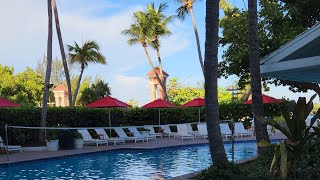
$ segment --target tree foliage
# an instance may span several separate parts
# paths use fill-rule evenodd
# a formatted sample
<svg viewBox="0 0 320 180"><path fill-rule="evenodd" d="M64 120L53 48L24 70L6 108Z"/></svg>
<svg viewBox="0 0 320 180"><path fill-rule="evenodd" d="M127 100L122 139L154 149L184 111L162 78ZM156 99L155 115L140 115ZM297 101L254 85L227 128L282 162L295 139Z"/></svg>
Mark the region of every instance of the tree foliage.
<svg viewBox="0 0 320 180"><path fill-rule="evenodd" d="M181 105L187 102L199 97L204 98L204 86L201 82L197 87L186 85L180 82L178 78L172 78L167 85L168 93L168 94L170 101L177 105ZM219 103L224 103L231 102L232 98L232 96L230 92L226 91L226 89L222 88L218 88L218 99Z"/></svg>
<svg viewBox="0 0 320 180"><path fill-rule="evenodd" d="M82 105L86 105L92 102L102 98L106 96L112 95L111 94L111 89L108 85L108 83L106 83L102 80L100 80L93 84L92 83L91 87L87 87L82 90L81 93L82 93L79 99L79 103Z"/></svg>
<svg viewBox="0 0 320 180"><path fill-rule="evenodd" d="M0 65L0 96L6 98L10 99L18 103L34 105L39 105L41 101L44 82L40 74L38 74L33 70L31 68L27 67L25 71L22 72L15 75L14 74L14 68L11 68L7 66L4 66Z"/></svg>
<svg viewBox="0 0 320 180"><path fill-rule="evenodd" d="M73 46L69 45L68 46L69 55L71 63L76 63L80 65L81 66L81 70L76 88L74 92L73 101L70 106L74 106L76 102L79 90L81 85L81 80L83 75L84 69L89 65L87 64L92 63L107 64L106 58L105 57L100 51L100 47L98 43L96 41L88 40L80 47L75 41Z"/></svg>
<svg viewBox="0 0 320 180"><path fill-rule="evenodd" d="M258 16L259 20L258 24L260 53L260 57L263 57L272 52L281 46L294 38L308 27L310 27L309 23L306 24L302 22L301 18L305 19L314 19L310 22L316 22L313 16L309 16L303 13L305 10L315 12L314 7L309 6L312 4L306 4L301 1L291 1L265 0L260 2L260 7ZM250 78L249 78L248 41L248 24L246 23L248 20L248 13L246 10L242 10L235 7L223 10L225 15L220 22L220 26L223 30L222 31L223 35L220 40L220 44L225 48L223 55L223 59L220 63L220 76L227 77L231 75L237 75L239 78L239 86L242 88L249 84ZM273 83L276 85L290 85L289 83L276 79L271 79L263 78L263 84ZM291 85L290 90L295 91L306 91L306 88L300 85L296 84L295 85ZM296 4L302 4L299 8Z"/></svg>

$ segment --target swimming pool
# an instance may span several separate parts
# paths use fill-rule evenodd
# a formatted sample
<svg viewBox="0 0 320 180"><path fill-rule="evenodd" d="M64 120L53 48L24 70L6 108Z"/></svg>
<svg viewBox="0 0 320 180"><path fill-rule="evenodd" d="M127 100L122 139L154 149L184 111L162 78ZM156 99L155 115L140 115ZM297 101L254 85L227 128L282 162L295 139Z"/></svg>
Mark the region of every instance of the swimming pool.
<svg viewBox="0 0 320 180"><path fill-rule="evenodd" d="M204 169L211 165L211 159L208 144L203 145L197 145L165 148L150 150L117 150L91 154L80 156L68 157L55 160L50 160L39 162L33 162L26 164L14 165L9 168L5 167L0 168L0 179L87 179L138 179L140 180L149 179L157 173L161 173L164 177L166 179ZM245 159L256 156L257 147L255 142L241 142L239 143L235 143L235 160ZM231 159L231 144L225 144L225 148L229 159Z"/></svg>

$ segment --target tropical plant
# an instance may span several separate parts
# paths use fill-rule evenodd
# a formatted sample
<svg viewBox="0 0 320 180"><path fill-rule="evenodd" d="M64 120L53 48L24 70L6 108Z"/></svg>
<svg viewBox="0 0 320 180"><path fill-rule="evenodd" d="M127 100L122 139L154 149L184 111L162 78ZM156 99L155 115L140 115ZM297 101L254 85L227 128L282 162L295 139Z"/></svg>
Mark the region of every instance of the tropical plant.
<svg viewBox="0 0 320 180"><path fill-rule="evenodd" d="M151 47L155 49L157 51L157 55L159 64L160 76L162 82L164 82L164 79L162 67L162 62L160 52L160 42L159 37L168 36L172 34L170 30L167 27L168 23L170 23L174 17L175 16L172 16L166 17L163 12L167 8L167 4L165 3L160 3L158 9L155 9L154 3L152 3L148 5L147 9L147 13L150 20L152 22L150 28L151 28L150 32L152 33L151 36L152 39L150 43ZM163 88L164 94L167 94L166 89L167 88Z"/></svg>
<svg viewBox="0 0 320 180"><path fill-rule="evenodd" d="M70 103L72 107L73 106L75 105L70 102L72 102L72 98L71 85L70 77L67 60L66 61L66 56L64 48L60 26L59 19L58 11L56 3L56 0L52 0L52 4L54 12L55 20L55 22L57 34L60 50L63 64L65 75L66 80L67 84L68 91L69 105Z"/></svg>
<svg viewBox="0 0 320 180"><path fill-rule="evenodd" d="M130 26L130 28L123 31L122 30L122 34L130 37L129 41L128 39L128 44L130 45L139 44L143 47L150 66L155 74L156 77L160 84L161 88L163 91L165 100L169 100L167 94L165 90L165 86L164 81L162 81L152 61L147 49L148 44L152 43L154 37L152 36L156 33L152 32L152 27L151 29L153 23L150 19L148 14L140 11L138 11L134 13L133 18L134 22Z"/></svg>
<svg viewBox="0 0 320 180"><path fill-rule="evenodd" d="M176 10L178 18L184 19L186 15L190 13L191 19L192 19L192 23L196 39L198 55L199 60L202 71L204 74L204 66L202 57L201 50L200 42L198 32L196 25L195 17L194 16L193 7L194 3L195 3L201 0L177 0L177 2L181 3L181 6Z"/></svg>
<svg viewBox="0 0 320 180"><path fill-rule="evenodd" d="M318 110L315 116L311 120L310 126L306 127L306 120L309 115L312 111L313 107L313 99L317 96L315 95L311 97L308 103L306 103L306 98L301 96L295 104L295 101L290 102L290 111L282 109L281 113L285 120L285 122L279 122L273 119L265 118L257 116L257 119L268 124L282 132L288 139L280 142L276 147L273 160L270 167L270 172L276 164L276 160L280 159L280 169L283 177L286 177L288 173L288 156L287 150L291 152L293 156L292 159L292 163L293 177L295 177L296 168L296 164L300 159L301 156L309 141L315 136L320 135L320 131L318 127L313 127L314 122L320 117L320 110ZM260 141L258 145L262 147L272 145L268 142L264 141ZM311 128L315 131L310 133Z"/></svg>
<svg viewBox="0 0 320 180"><path fill-rule="evenodd" d="M109 85L108 87L108 83L106 83L102 80L100 80L93 84L92 83L91 87L88 87L82 90L81 93L79 100L80 104L85 105L86 105L92 102L102 98L106 96L107 96L111 95L111 91Z"/></svg>
<svg viewBox="0 0 320 180"><path fill-rule="evenodd" d="M106 64L106 59L102 54L100 51L100 47L97 42L93 41L86 41L81 47L75 42L74 41L74 46L68 45L69 54L71 62L72 63L79 63L81 67L81 70L77 85L77 87L74 93L74 95L72 99L72 106L74 106L76 101L81 82L82 77L84 70L88 65L90 63L95 63Z"/></svg>
<svg viewBox="0 0 320 180"><path fill-rule="evenodd" d="M46 140L49 141L53 141L58 140L59 134L57 130L48 130L46 133Z"/></svg>
<svg viewBox="0 0 320 180"><path fill-rule="evenodd" d="M218 35L219 27L219 0L214 1L210 0L206 0L206 17L205 21L206 27L206 32L205 55L204 67L205 83L205 90L206 112L207 121L208 137L210 150L212 161L216 164L227 163L227 159L221 135L219 124L219 116L218 93L218 43L219 39Z"/></svg>
<svg viewBox="0 0 320 180"><path fill-rule="evenodd" d="M258 29L257 22L258 24L257 11L257 0L248 0L248 11L249 17L248 21L249 25L249 53L250 73L250 77L251 81L250 81L252 93L253 109L253 113L258 116L262 116L264 112L263 111L264 109L262 99L262 95L261 76L260 71L259 54L258 33ZM268 134L266 125L260 121L254 120L255 129L256 137L257 142L264 140L270 142L269 136ZM262 147L258 147L258 154L262 154L266 148Z"/></svg>
<svg viewBox="0 0 320 180"><path fill-rule="evenodd" d="M48 16L48 31L47 50L47 61L46 74L44 86L43 91L43 97L42 106L41 119L40 126L45 128L46 124L47 112L47 108L48 104L47 103L49 99L50 78L51 73L52 57L52 7L51 0L47 0ZM44 133L45 132L41 131L40 136L40 141L44 142Z"/></svg>

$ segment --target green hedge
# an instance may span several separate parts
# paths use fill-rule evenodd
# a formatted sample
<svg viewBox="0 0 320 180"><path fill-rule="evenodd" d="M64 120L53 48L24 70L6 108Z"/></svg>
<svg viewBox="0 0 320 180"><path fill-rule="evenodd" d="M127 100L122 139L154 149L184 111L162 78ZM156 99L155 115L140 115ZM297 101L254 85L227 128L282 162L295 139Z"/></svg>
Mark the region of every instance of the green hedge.
<svg viewBox="0 0 320 180"><path fill-rule="evenodd" d="M120 108L104 109L80 108L82 107L72 108L63 108L56 107L48 109L47 122L47 126L55 126L80 127L89 127L108 126L109 111L110 111L112 124L114 126L144 125L151 124L158 124L158 109L146 109L136 108L124 109ZM0 124L3 128L3 124L27 126L40 126L40 120L41 108L24 107L19 107L17 108L0 108ZM161 109L161 124L171 124L191 122L198 122L198 108L172 108L170 109ZM252 114L251 106L237 103L230 103L228 104L220 104L220 119L225 120L233 118L237 120L246 117L251 120ZM265 106L265 116L276 116L280 115L278 105L269 104ZM205 111L204 107L201 107L201 121L205 121Z"/></svg>
<svg viewBox="0 0 320 180"><path fill-rule="evenodd" d="M128 126L133 125L137 126L158 124L158 117L159 109L145 109L137 108L123 109L119 108L105 109L95 109L79 107L75 108L62 108L57 107L53 108L49 108L47 118L47 126L52 127L62 126L69 127L109 127L108 120L110 110L112 126ZM5 137L4 125L6 124L10 125L25 126L40 126L41 109L32 107L20 107L16 108L0 108L0 133L1 137ZM198 122L198 112L199 108L175 108L173 109L160 109L161 113L161 124L174 124L192 122ZM220 104L220 119L225 120L233 118L236 120L241 119L245 119L252 120L251 106L234 103L229 104ZM10 144L20 144L36 145L40 143L39 138L40 130L20 129L10 129L9 134L9 140ZM265 105L265 114L268 116L278 116L279 113L277 105ZM201 121L205 121L205 108L201 106Z"/></svg>

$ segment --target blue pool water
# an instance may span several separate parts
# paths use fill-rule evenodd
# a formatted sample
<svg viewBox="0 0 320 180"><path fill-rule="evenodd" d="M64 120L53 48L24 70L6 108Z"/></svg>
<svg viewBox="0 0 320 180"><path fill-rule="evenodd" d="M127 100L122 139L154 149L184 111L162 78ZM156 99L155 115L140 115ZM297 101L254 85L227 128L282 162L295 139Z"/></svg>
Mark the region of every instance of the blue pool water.
<svg viewBox="0 0 320 180"><path fill-rule="evenodd" d="M160 173L166 179L204 169L211 165L211 161L208 144L204 145L198 145L164 148L152 150L117 150L80 156L68 157L55 160L51 160L18 165L14 165L9 168L0 167L0 179L85 179L127 179L137 180L151 179L155 174ZM245 159L256 156L257 147L255 142L243 142L241 143L235 143L235 160ZM231 144L225 144L225 148L229 158L231 161Z"/></svg>

